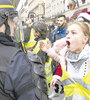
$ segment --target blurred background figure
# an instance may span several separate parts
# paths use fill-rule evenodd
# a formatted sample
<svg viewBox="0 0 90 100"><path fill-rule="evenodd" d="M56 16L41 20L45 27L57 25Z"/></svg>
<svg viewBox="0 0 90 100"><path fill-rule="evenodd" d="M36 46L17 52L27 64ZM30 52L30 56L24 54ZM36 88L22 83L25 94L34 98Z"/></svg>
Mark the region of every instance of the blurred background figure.
<svg viewBox="0 0 90 100"><path fill-rule="evenodd" d="M59 17L58 15L57 22L57 27L54 31L52 38L52 41L55 42L57 40L66 36L66 16L64 15L60 15Z"/></svg>
<svg viewBox="0 0 90 100"><path fill-rule="evenodd" d="M82 14L81 12L77 18L77 21L82 21L86 23L89 27L90 29L90 12L83 12Z"/></svg>
<svg viewBox="0 0 90 100"><path fill-rule="evenodd" d="M25 35L24 36L24 42L29 41L27 40L31 39L29 40L34 39L33 33L31 31L32 26L35 20L35 13L33 12L29 12L27 20L26 24L27 22L27 26L26 27L24 26L25 27L24 30Z"/></svg>
<svg viewBox="0 0 90 100"><path fill-rule="evenodd" d="M38 19L35 13L33 12L29 12L28 15L27 21L26 21L24 25L23 23L23 28L24 40L22 44L23 47L25 51L26 52L25 48L26 49L27 49L34 46L36 44L34 43L33 42L35 38L33 33L33 29L32 26Z"/></svg>
<svg viewBox="0 0 90 100"><path fill-rule="evenodd" d="M49 33L48 37L51 42L52 42L52 36L55 28L55 24L53 20L51 20L48 27L49 31Z"/></svg>
<svg viewBox="0 0 90 100"><path fill-rule="evenodd" d="M77 18L78 21L81 21L90 22L90 12L83 12L82 14L81 12Z"/></svg>

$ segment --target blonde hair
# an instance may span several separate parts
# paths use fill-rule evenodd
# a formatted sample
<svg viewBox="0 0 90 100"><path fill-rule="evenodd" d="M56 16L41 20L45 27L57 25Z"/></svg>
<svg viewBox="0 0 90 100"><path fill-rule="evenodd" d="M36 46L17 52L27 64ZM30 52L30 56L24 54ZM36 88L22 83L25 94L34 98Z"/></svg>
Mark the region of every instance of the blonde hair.
<svg viewBox="0 0 90 100"><path fill-rule="evenodd" d="M73 22L71 22L67 24L67 28L73 24L77 24L82 30L85 36L88 36L88 42L87 42L89 45L90 47L90 30L88 26L85 22L77 21Z"/></svg>

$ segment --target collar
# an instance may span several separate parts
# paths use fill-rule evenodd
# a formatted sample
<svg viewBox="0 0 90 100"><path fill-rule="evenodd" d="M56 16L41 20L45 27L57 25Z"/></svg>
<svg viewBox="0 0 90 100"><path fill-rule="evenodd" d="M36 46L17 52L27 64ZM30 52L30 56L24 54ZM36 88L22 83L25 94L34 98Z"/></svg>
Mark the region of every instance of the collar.
<svg viewBox="0 0 90 100"><path fill-rule="evenodd" d="M13 46L14 48L15 44L10 36L9 36L4 33L0 32L0 43L7 46Z"/></svg>
<svg viewBox="0 0 90 100"><path fill-rule="evenodd" d="M86 59L89 58L89 54L90 56L89 52L90 50L90 46L87 44L81 52L82 53L76 54L71 52L67 52L66 56L66 60L72 62L76 62L82 59Z"/></svg>

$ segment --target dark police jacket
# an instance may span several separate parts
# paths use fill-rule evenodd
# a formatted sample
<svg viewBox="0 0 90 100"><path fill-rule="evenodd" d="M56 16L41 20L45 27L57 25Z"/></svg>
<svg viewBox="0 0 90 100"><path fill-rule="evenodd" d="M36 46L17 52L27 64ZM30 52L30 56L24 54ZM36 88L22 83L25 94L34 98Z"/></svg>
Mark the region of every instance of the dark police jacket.
<svg viewBox="0 0 90 100"><path fill-rule="evenodd" d="M47 95L46 92L48 90L41 89L42 87L43 86L39 83L45 83L45 82L41 82L36 80L38 79L39 80L43 80L41 79L40 79L40 75L39 76L39 77L35 77L34 77L36 73L37 75L35 76L38 76L38 71L39 70L35 70L35 68L36 66L34 64L34 60L32 61L30 61L25 53L20 50L16 48L15 49L15 45L10 37L5 35L2 33L0 33L0 99L3 100L49 100ZM44 80L45 81L45 77L44 76L42 77ZM45 88L46 88L46 84L45 84ZM35 62L36 64L37 62L37 61ZM35 66L34 68L33 66L34 66ZM34 69L35 71L34 73ZM40 63L39 64L40 66ZM40 70L39 72L40 73ZM39 84L36 84L37 83Z"/></svg>

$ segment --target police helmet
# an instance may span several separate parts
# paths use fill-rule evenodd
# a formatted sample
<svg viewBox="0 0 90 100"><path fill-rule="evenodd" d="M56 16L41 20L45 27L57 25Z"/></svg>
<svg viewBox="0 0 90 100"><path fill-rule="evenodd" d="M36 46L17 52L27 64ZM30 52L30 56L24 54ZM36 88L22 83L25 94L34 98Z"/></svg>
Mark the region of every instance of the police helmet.
<svg viewBox="0 0 90 100"><path fill-rule="evenodd" d="M9 28L8 21L7 23L8 18L13 18L17 16L18 15L17 11L15 11L13 6L10 0L0 0L0 25L5 24L6 28L6 29L11 30ZM6 31L7 31L8 30L6 30ZM10 32L9 33L10 35Z"/></svg>

